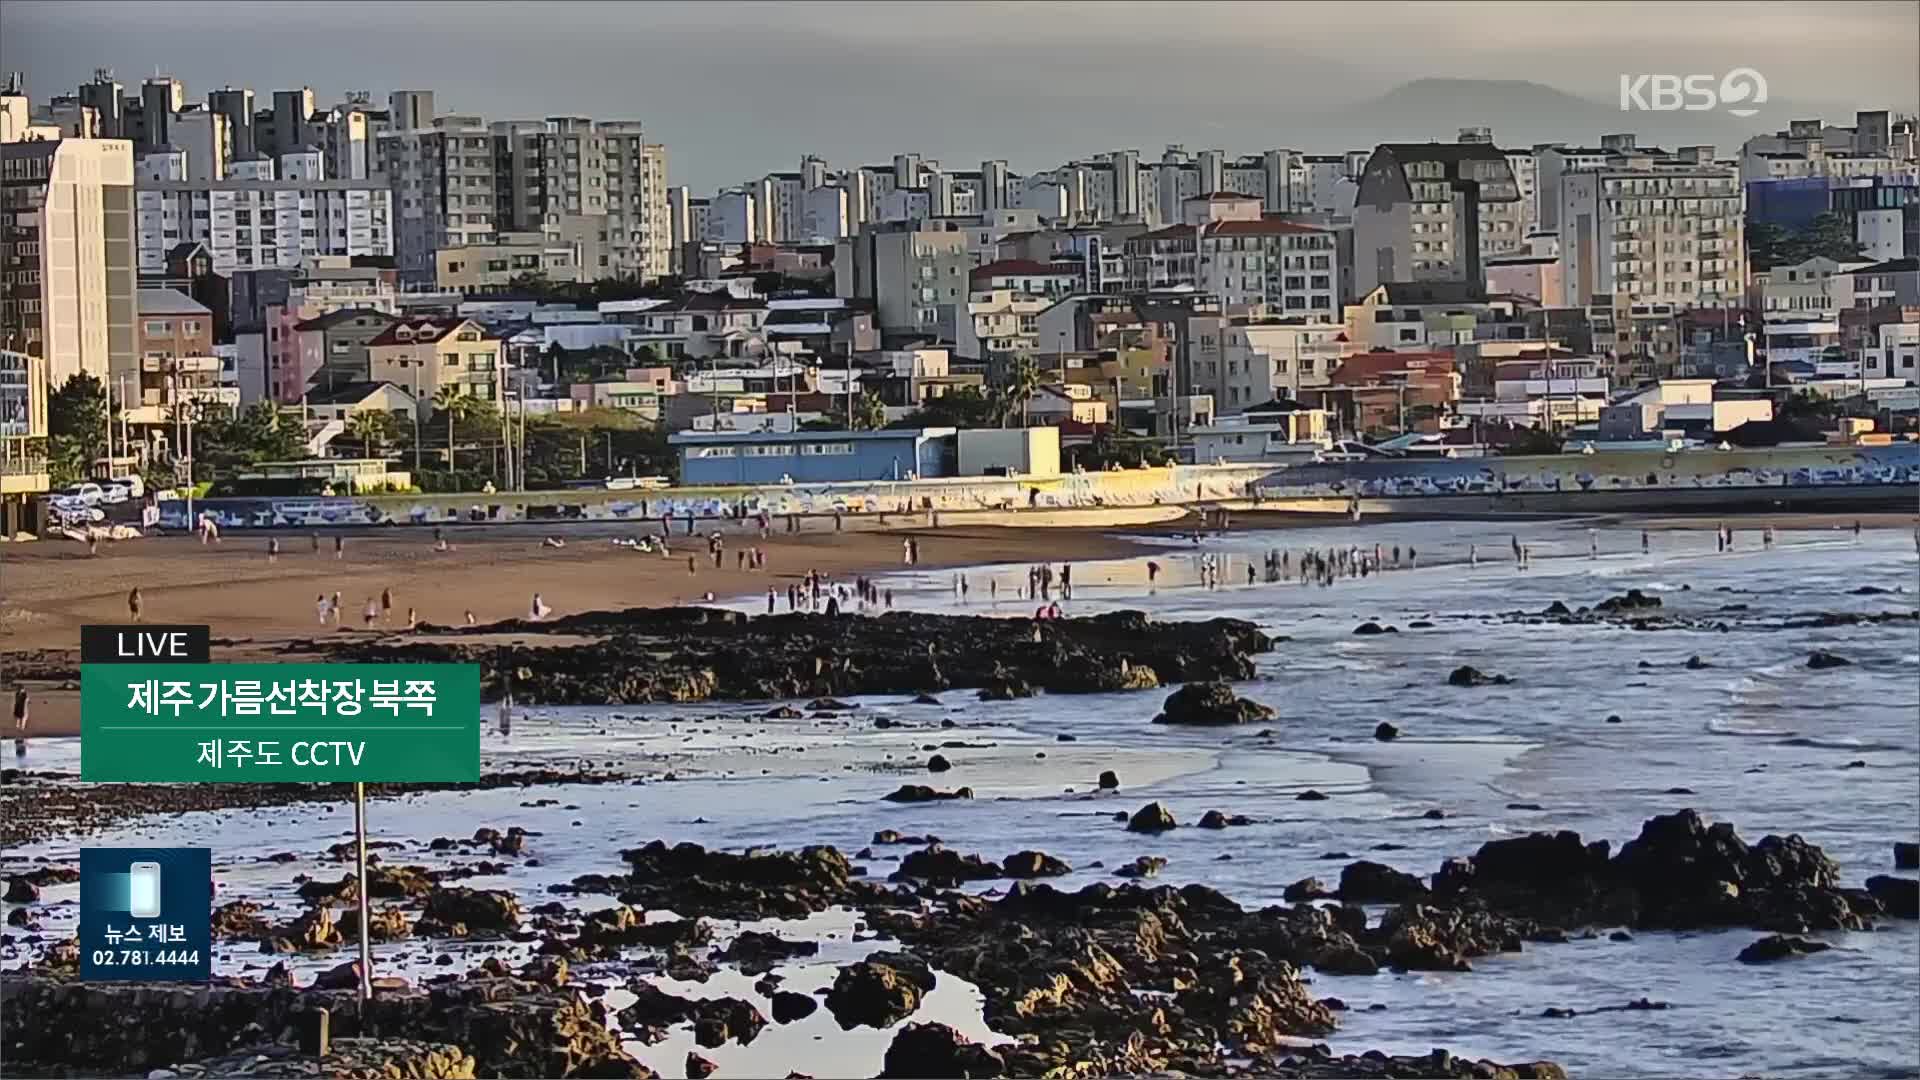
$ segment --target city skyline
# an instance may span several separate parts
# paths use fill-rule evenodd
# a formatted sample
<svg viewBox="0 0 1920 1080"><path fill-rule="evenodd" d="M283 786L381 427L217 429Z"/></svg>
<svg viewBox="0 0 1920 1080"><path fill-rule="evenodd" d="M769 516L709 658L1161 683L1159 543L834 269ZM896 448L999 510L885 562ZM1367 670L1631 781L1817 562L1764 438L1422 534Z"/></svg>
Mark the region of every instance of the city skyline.
<svg viewBox="0 0 1920 1080"><path fill-rule="evenodd" d="M991 4L948 5L932 13L850 5L543 5L537 13L505 6L469 8L466 24L446 24L437 5L351 5L275 11L273 27L233 23L229 5L56 5L8 3L0 66L25 72L31 94L63 92L105 66L132 83L158 69L185 81L192 98L227 84L267 91L309 84L328 102L349 90L434 89L441 110L504 119L578 115L638 120L671 149L670 180L701 193L794 164L803 153L819 153L841 168L911 149L953 164L1002 157L1020 172L1121 145L1155 154L1165 141L1244 152L1277 145L1326 154L1387 139L1451 138L1450 124L1491 123L1502 142L1593 139L1602 130L1639 131L1650 140L1728 143L1807 114L1845 123L1854 108L1910 109L1920 93L1907 50L1920 26L1920 8L1888 4L1774 5L1743 13L1738 40L1713 41L1727 8L1717 5L1566 5L1550 18L1508 19L1502 6L1452 4L1398 9L1390 25L1354 25L1349 8L1190 5L1174 10L1092 4L1015 8ZM1770 106L1744 122L1716 113L1621 113L1612 104L1624 55L1642 71L1715 72L1748 65L1768 76ZM282 40L297 37L313 65L289 64ZM1660 18L1667 32L1642 42L1642 15ZM1467 80L1422 84L1417 94L1392 92L1418 80ZM414 46L429 32L447 40L425 51ZM523 70L532 78L501 78L486 69ZM568 62L542 71L541 60L556 54ZM1017 37L998 24L1018 16ZM370 35L370 20L395 32Z"/></svg>

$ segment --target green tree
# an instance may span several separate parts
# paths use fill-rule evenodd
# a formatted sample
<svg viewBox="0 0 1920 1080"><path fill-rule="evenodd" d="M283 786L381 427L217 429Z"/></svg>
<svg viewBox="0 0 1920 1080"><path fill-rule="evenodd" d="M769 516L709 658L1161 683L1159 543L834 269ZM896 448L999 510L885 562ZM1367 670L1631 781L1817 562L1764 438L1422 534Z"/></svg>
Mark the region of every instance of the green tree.
<svg viewBox="0 0 1920 1080"><path fill-rule="evenodd" d="M1031 358L1022 356L1014 361L1008 373L1007 381L1001 392L1005 407L1001 426L1017 406L1024 427L1028 426L1028 407L1032 398L1042 384L1041 373Z"/></svg>
<svg viewBox="0 0 1920 1080"><path fill-rule="evenodd" d="M86 479L95 460L106 454L109 417L104 386L96 377L82 372L71 377L48 398L48 454L51 479L56 485L63 486Z"/></svg>
<svg viewBox="0 0 1920 1080"><path fill-rule="evenodd" d="M886 426L885 405L878 396L870 392L864 392L855 399L852 410L851 425L853 430L876 431Z"/></svg>
<svg viewBox="0 0 1920 1080"><path fill-rule="evenodd" d="M1511 456L1542 455L1558 454L1562 452L1564 441L1561 437L1549 431L1538 428L1526 428L1518 431L1504 449L1504 453Z"/></svg>
<svg viewBox="0 0 1920 1080"><path fill-rule="evenodd" d="M399 426L393 415L385 410L363 410L352 414L347 421L345 431L359 443L362 456L373 457L380 453L397 435Z"/></svg>
<svg viewBox="0 0 1920 1080"><path fill-rule="evenodd" d="M1817 215L1803 228L1792 230L1767 222L1749 222L1744 233L1753 270L1763 271L1796 264L1819 255L1839 261L1859 261L1862 250L1855 237L1851 222L1843 215L1828 212Z"/></svg>
<svg viewBox="0 0 1920 1080"><path fill-rule="evenodd" d="M999 426L1005 414L1003 402L973 386L961 386L942 396L928 399L915 411L887 426L894 429L915 429L927 427L952 427L966 429Z"/></svg>
<svg viewBox="0 0 1920 1080"><path fill-rule="evenodd" d="M456 426L472 415L476 400L453 385L442 385L433 396L433 409L445 420L447 431L447 465L449 470L455 469Z"/></svg>

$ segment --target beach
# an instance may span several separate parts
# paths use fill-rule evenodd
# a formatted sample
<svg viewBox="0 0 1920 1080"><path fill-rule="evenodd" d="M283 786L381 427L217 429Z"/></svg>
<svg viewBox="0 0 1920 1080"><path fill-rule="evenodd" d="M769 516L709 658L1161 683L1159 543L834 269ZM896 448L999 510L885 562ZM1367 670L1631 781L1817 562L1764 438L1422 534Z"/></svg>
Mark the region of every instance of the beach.
<svg viewBox="0 0 1920 1080"><path fill-rule="evenodd" d="M766 540L749 524L702 522L691 539L676 525L669 558L616 546L612 541L636 534L632 525L469 526L446 529L450 551L438 552L426 529L332 530L319 534L286 532L228 533L218 545L176 535L102 544L96 557L74 542L51 540L0 548L0 651L77 649L81 625L126 623L129 590L141 589L145 623L208 624L216 641L215 660L272 660L284 643L333 633L404 632L409 608L422 623L461 626L468 611L481 623L525 617L536 591L556 615L594 610L698 604L708 592L718 599L780 593L814 570L839 580L903 569L905 540L915 541L920 568L946 568L1046 560L1111 558L1140 550L1136 542L1093 529L950 528L834 531L826 519L813 519L804 532L785 533L777 522ZM33 702L29 737L78 734L77 693L51 681L29 679ZM390 589L393 612L369 631L364 625L364 607ZM320 625L315 600L338 592L342 605L337 624ZM755 546L766 552L765 570L738 569L734 552ZM718 528L725 545L718 569L707 554L705 536ZM277 536L281 554L269 564L268 542ZM565 539L563 549L543 546L548 535ZM343 537L342 557L335 559L334 536Z"/></svg>
<svg viewBox="0 0 1920 1080"><path fill-rule="evenodd" d="M1213 1030L1260 1021L1327 1044L1336 1057L1314 1072L1262 1038L1249 1075L1490 1075L1473 1063L1427 1064L1431 1049L1519 1066L1513 1075L1644 1076L1715 1074L1910 1076L1920 1026L1894 986L1912 984L1920 923L1879 906L1913 887L1896 847L1916 840L1920 639L1912 518L1788 517L1729 519L1734 549L1716 544L1717 518L1269 523L1236 514L1228 536L948 530L921 534L921 566L903 567L898 534L806 535L770 548L768 573L702 570L693 582L739 619L811 567L875 579L913 618L1031 615L1015 594L1033 563L1074 561L1073 619L1140 611L1167 624L1236 619L1271 638L1232 690L1271 711L1262 720L1202 726L1156 722L1175 688L988 696L961 682L918 699L911 673L865 659L853 692L824 697L525 705L509 734L483 734L481 786L372 792L370 816L383 867L435 876L431 892L379 896L379 915L416 924L412 937L375 943L375 971L419 987L525 986L561 955L636 1061L671 1076L697 1051L728 1075L872 1075L914 1024L938 1022L1005 1054L1011 1076L1084 1062L1092 1075L1213 1067ZM459 622L460 590L509 590L489 616L520 618L535 575L561 623L553 636L518 625L471 641L565 649L597 631L566 619L587 610L688 599L683 556L669 565L573 530L557 552L523 529L449 534L473 567L433 564L430 536L354 535L338 568L288 541L275 569L253 534L217 553L173 539L138 557L179 591L148 608L152 621L209 621L229 657L320 637L380 649L403 638L305 626L319 581L338 574L348 613L391 578L398 610L436 593L435 622ZM0 874L70 863L77 842L211 845L221 904L256 905L266 929L234 928L216 943L215 971L241 986L318 980L351 956L325 941L264 953L260 939L311 927L313 890L341 878L349 817L341 791L314 791L298 809L208 798L111 817L12 845ZM1698 870L1686 851L1710 824L1736 828L1745 908L1661 899L1663 882ZM921 955L933 989L911 1009L850 1024L834 988L875 963L908 968ZM1370 551L1378 544L1389 567L1326 585L1245 580L1270 551ZM44 626L117 619L124 593L71 566L61 583L28 583ZM0 949L0 967L42 967L74 924L73 885L54 882L25 911L33 926ZM519 931L452 938L425 916L463 889L518 899ZM16 799L72 797L78 741L54 737L30 748ZM756 1039L653 1018L657 993L775 1018ZM1644 906L1609 907L1562 865L1595 866L1592 842ZM752 932L794 943L766 979L737 962ZM1822 950L1764 964L1744 958L1781 927ZM1081 1025L1106 1017L1150 1034L1139 1057ZM71 648L70 632L11 629L0 648ZM1243 970L1260 1004L1241 1011L1206 990ZM171 1064L178 1044L160 1030L139 1039L142 1066ZM646 914L612 953L597 945L626 905ZM1462 897L1483 914L1455 924L1413 913ZM1072 986L1055 1011L1022 1014L1017 1004L1049 985ZM49 1004L48 1053L94 1013L64 1017ZM1509 891L1460 893L1461 860ZM781 1019L793 992L827 1002L805 1019ZM1376 1050L1421 1060L1387 1067L1338 1057ZM1178 1027L1168 1036L1141 1010L1164 999ZM1626 845L1662 850L1657 866L1633 872ZM1393 926L1412 919L1433 946L1413 950ZM1133 821L1154 805L1175 825L1143 832ZM704 848L649 855L652 839Z"/></svg>

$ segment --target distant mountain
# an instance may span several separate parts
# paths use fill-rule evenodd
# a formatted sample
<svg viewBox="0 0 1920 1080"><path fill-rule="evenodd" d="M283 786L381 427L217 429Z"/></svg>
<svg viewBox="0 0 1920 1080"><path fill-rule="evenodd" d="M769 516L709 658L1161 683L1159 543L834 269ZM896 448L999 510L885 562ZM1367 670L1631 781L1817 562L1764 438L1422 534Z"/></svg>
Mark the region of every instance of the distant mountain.
<svg viewBox="0 0 1920 1080"><path fill-rule="evenodd" d="M1670 148L1681 145L1713 144L1720 156L1728 156L1750 135L1782 129L1790 116L1822 116L1834 123L1850 123L1852 112L1835 107L1807 112L1789 102L1769 101L1756 116L1742 119L1717 111L1686 112L1621 111L1616 101L1595 101L1532 81L1429 78L1403 84L1380 96L1320 113L1300 115L1296 123L1309 130L1314 142L1360 148L1387 141L1452 141L1461 127L1490 127L1499 146L1520 149L1543 141L1595 146L1603 133L1633 132L1641 144Z"/></svg>

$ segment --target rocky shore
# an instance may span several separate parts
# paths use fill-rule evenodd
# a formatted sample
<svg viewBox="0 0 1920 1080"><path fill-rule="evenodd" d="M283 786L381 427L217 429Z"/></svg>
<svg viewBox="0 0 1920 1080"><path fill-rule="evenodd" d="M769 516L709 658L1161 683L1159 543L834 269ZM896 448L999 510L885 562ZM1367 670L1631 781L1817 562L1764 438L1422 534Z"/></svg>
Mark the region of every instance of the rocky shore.
<svg viewBox="0 0 1920 1080"><path fill-rule="evenodd" d="M1274 642L1248 621L1162 622L1136 611L1046 621L897 612L877 616L789 614L758 617L709 608L637 608L620 611L590 612L537 623L517 620L471 628L422 627L417 639L394 636L365 641L314 642L304 647L341 659L365 662L468 662L481 666L483 698L496 699L510 686L516 701L531 704L612 704L813 698L863 694L929 694L963 687L1000 700L1045 692L1080 693L1155 688L1170 683L1252 677L1252 655L1270 650Z"/></svg>
<svg viewBox="0 0 1920 1080"><path fill-rule="evenodd" d="M907 851L887 880L833 847L735 853L657 841L621 852L622 869L553 886L554 900L525 909L512 894L457 885L452 875L381 866L373 882L379 937L498 937L532 944L533 958L514 972L496 959L413 986L388 979L365 1010L349 994L351 964L303 989L279 966L259 980L223 978L210 988L82 986L71 981L75 955L56 946L33 971L5 977L7 1061L22 1076L42 1072L316 1075L314 1061L288 1052L308 1011L327 1008L350 1062L329 1075L651 1076L620 1044L622 1037L650 1045L684 1024L703 1048L744 1041L824 1008L842 1028L892 1028L910 1019L942 977L962 978L982 991L986 1023L1008 1041L984 1047L939 1024L909 1023L894 1032L883 1076L1108 1076L1166 1073L1303 1077L1559 1077L1552 1062L1493 1063L1450 1056L1337 1055L1310 1042L1337 1030L1348 1005L1342 980L1386 971L1472 971L1475 958L1604 934L1744 928L1778 934L1742 951L1729 939L1727 963L1804 963L1822 947L1793 936L1917 917L1912 879L1877 876L1851 888L1821 849L1796 835L1745 842L1733 827L1686 810L1649 819L1620 849L1564 831L1493 840L1422 875L1362 859L1343 867L1336 882L1297 881L1283 904L1250 910L1210 887L1091 884L1069 893L1038 879L1070 872L1064 862L1037 850L994 859L930 845ZM709 920L792 919L835 908L852 909L883 950L843 966L816 998L781 989L780 968L814 955L814 943L759 930L727 936ZM280 928L230 904L217 917L221 936L261 939L267 952L339 947L333 910L355 900L351 879L302 884L309 913ZM756 976L756 997L679 998L638 977L651 971L700 982L724 966ZM512 834L484 828L447 846L511 859L521 848ZM600 1000L613 977L636 996L614 1016ZM615 897L616 904L583 914L563 899L585 893ZM1007 879L1000 893L956 892L958 882ZM1642 999L1609 1008L1659 1009L1662 1003Z"/></svg>

